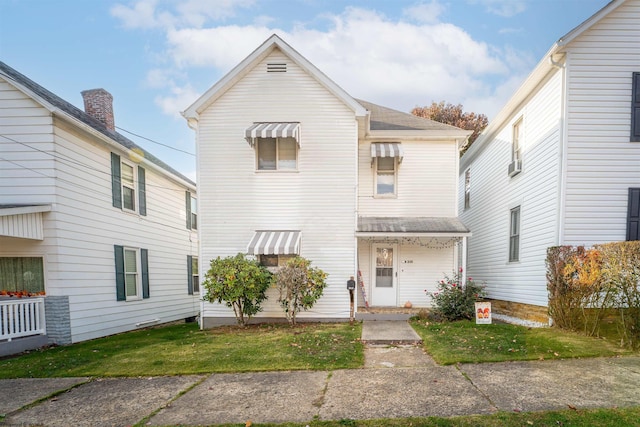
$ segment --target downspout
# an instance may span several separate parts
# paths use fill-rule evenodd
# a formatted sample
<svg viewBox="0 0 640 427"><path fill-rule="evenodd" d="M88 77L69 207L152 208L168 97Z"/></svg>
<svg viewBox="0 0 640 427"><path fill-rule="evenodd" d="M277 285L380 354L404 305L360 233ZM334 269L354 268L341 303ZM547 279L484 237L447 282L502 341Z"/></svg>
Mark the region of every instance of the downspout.
<svg viewBox="0 0 640 427"><path fill-rule="evenodd" d="M561 83L561 108L559 122L558 167L558 188L557 192L558 196L557 211L557 228L556 232L555 245L561 245L564 241L564 228L566 185L567 155L566 155L568 147L567 124L567 79L566 66L567 58L565 53L559 61L554 61L552 53L549 57L549 63L554 67L560 70L562 74Z"/></svg>

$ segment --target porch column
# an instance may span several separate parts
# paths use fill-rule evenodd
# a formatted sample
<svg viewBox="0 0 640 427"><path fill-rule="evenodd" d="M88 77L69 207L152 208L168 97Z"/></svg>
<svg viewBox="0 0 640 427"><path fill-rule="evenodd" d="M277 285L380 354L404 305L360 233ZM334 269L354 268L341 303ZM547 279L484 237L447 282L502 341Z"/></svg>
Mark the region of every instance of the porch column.
<svg viewBox="0 0 640 427"><path fill-rule="evenodd" d="M467 241L468 237L464 236L462 240L462 247L461 262L462 272L461 279L463 284L466 284L467 270Z"/></svg>

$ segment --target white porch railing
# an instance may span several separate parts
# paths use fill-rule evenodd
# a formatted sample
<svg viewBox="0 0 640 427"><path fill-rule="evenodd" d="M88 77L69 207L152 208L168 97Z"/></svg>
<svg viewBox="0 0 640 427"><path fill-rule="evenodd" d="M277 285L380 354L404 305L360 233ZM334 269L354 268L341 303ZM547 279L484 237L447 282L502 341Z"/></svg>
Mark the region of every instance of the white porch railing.
<svg viewBox="0 0 640 427"><path fill-rule="evenodd" d="M26 298L24 299L13 299L9 300L3 299L0 300L0 341L6 340L10 341L14 338L46 334L44 298Z"/></svg>

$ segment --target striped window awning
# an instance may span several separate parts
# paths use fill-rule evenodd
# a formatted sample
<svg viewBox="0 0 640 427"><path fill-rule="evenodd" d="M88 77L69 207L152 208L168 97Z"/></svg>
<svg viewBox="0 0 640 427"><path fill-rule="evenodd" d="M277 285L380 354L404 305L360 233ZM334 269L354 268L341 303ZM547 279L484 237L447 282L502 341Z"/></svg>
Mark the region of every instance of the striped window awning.
<svg viewBox="0 0 640 427"><path fill-rule="evenodd" d="M256 140L258 138L283 138L290 137L295 139L300 147L300 122L261 122L259 123L255 123L245 130L245 138L252 147L255 146Z"/></svg>
<svg viewBox="0 0 640 427"><path fill-rule="evenodd" d="M371 155L372 159L378 157L389 157L398 158L399 162L401 162L403 157L403 152L402 148L401 143L371 143Z"/></svg>
<svg viewBox="0 0 640 427"><path fill-rule="evenodd" d="M247 248L247 253L251 255L294 255L299 254L301 236L301 232L295 230L291 231L265 230L260 231L256 231Z"/></svg>

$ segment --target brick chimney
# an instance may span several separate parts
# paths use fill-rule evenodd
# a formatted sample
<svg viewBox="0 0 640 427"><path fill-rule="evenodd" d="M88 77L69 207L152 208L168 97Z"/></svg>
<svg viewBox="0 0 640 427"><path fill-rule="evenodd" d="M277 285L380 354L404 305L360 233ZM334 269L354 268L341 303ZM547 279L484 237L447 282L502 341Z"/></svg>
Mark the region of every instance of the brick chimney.
<svg viewBox="0 0 640 427"><path fill-rule="evenodd" d="M85 112L105 125L108 130L115 131L115 127L113 109L113 98L111 94L102 88L94 89L83 91L81 93L84 100L84 106Z"/></svg>

